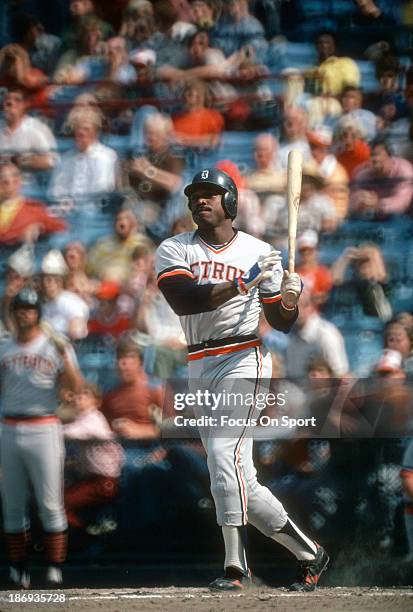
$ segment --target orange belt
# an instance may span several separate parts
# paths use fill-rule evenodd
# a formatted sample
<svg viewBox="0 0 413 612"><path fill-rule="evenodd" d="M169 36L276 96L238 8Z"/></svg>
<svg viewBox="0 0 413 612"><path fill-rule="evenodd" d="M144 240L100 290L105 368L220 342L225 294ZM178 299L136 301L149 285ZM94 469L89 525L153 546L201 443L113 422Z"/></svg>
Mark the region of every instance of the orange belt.
<svg viewBox="0 0 413 612"><path fill-rule="evenodd" d="M22 416L17 417L7 416L3 417L3 423L8 425L27 424L44 424L55 423L59 421L58 417L54 415L46 415L44 416L28 417L26 418Z"/></svg>
<svg viewBox="0 0 413 612"><path fill-rule="evenodd" d="M262 344L261 340L253 335L248 336L237 336L216 340L209 340L196 345L192 345L188 347L188 361L198 360L205 357L223 355L248 349L259 346Z"/></svg>

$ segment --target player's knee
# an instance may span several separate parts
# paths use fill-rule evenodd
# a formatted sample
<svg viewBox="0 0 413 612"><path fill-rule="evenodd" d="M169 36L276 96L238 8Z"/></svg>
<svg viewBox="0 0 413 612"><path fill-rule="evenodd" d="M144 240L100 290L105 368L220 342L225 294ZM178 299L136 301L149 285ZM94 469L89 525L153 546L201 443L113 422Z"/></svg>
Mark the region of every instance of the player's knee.
<svg viewBox="0 0 413 612"><path fill-rule="evenodd" d="M225 497L229 497L233 495L239 496L239 487L237 479L235 477L231 477L223 471L217 470L214 475L211 475L211 491L214 497L222 498Z"/></svg>

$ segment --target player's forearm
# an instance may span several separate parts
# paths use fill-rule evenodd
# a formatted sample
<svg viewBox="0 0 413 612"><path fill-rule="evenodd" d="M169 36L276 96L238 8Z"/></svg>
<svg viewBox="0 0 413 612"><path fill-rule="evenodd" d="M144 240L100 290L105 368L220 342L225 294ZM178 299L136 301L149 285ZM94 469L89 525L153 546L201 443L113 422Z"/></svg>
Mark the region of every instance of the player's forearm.
<svg viewBox="0 0 413 612"><path fill-rule="evenodd" d="M169 304L178 316L184 316L212 311L234 297L239 294L233 283L228 282L215 284L196 285L193 281L189 281L184 277L179 280L173 280L167 279L163 280L158 284L161 290Z"/></svg>
<svg viewBox="0 0 413 612"><path fill-rule="evenodd" d="M274 303L264 304L264 314L267 321L272 328L285 333L288 333L294 324L298 316L298 306L291 310L284 307L281 301Z"/></svg>

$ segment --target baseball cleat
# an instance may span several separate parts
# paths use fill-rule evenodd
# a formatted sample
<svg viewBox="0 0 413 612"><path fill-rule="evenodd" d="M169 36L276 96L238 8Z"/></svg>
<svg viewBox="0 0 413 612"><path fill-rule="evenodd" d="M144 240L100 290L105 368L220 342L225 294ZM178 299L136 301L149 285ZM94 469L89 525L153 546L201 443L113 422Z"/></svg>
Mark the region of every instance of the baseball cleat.
<svg viewBox="0 0 413 612"><path fill-rule="evenodd" d="M290 591L296 591L309 592L315 590L319 579L322 573L326 568L329 561L329 557L326 551L322 547L317 544L317 552L316 557L312 560L299 561L299 575L297 581L292 584L289 588Z"/></svg>
<svg viewBox="0 0 413 612"><path fill-rule="evenodd" d="M222 577L219 577L209 584L209 589L213 591L239 591L252 585L251 573L249 570L247 575L239 573L239 576L235 576L230 574L226 574Z"/></svg>
<svg viewBox="0 0 413 612"><path fill-rule="evenodd" d="M26 590L30 588L30 574L27 568L23 567L20 568L15 566L10 566L9 571L9 580L10 588L17 589L21 589Z"/></svg>
<svg viewBox="0 0 413 612"><path fill-rule="evenodd" d="M62 572L60 568L55 566L50 566L47 568L46 577L46 581L49 586L53 586L58 587L63 583Z"/></svg>

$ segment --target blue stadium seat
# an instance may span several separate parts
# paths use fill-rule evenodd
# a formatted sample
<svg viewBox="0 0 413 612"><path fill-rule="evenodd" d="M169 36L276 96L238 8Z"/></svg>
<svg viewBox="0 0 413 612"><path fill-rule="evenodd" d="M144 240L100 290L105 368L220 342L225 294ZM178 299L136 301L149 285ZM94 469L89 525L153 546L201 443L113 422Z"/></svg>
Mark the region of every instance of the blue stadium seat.
<svg viewBox="0 0 413 612"><path fill-rule="evenodd" d="M375 74L375 67L373 62L362 60L357 60L356 63L359 69L361 78L360 85L365 92L372 92L378 90L378 83Z"/></svg>
<svg viewBox="0 0 413 612"><path fill-rule="evenodd" d="M350 369L353 374L362 377L367 376L379 359L383 348L383 342L382 333L372 330L353 331L347 330L344 335L347 353L350 365Z"/></svg>
<svg viewBox="0 0 413 612"><path fill-rule="evenodd" d="M225 131L223 135L218 153L220 159L229 159L237 164L242 174L244 173L245 169L250 169L253 165L254 141L259 132L249 132Z"/></svg>

